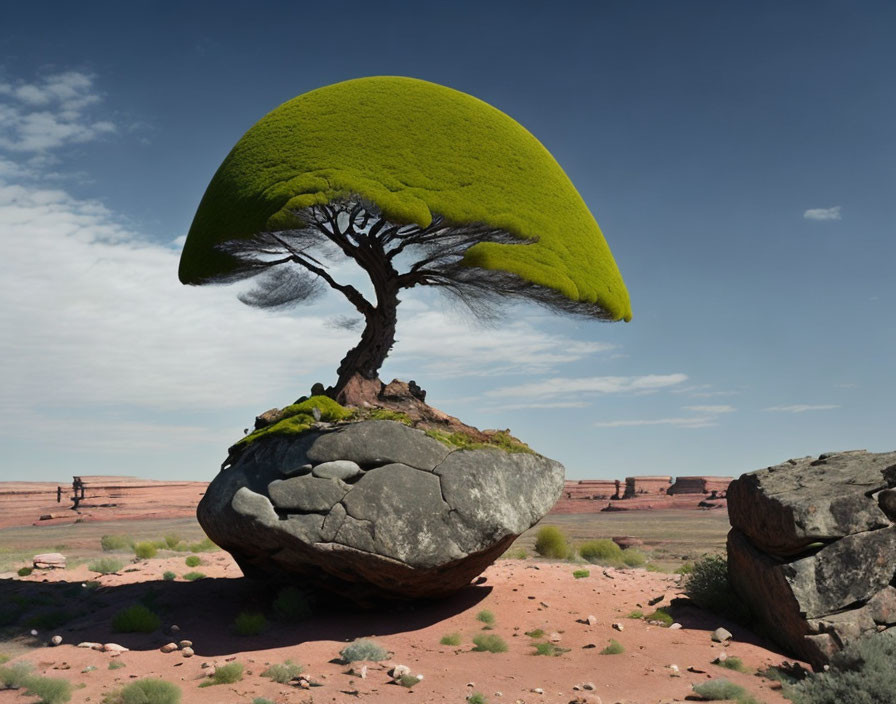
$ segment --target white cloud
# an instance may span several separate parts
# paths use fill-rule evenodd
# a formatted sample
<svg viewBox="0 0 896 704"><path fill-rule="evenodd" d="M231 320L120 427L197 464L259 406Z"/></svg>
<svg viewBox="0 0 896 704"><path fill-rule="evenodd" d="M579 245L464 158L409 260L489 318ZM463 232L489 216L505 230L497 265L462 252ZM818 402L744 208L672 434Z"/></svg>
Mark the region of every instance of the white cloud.
<svg viewBox="0 0 896 704"><path fill-rule="evenodd" d="M4 84L0 87L0 147L15 152L40 152L71 144L91 141L116 131L116 126L110 121L96 119L86 113L88 107L100 101L100 96L94 91L92 76L79 72L71 71L47 76L34 83Z"/></svg>
<svg viewBox="0 0 896 704"><path fill-rule="evenodd" d="M716 419L712 417L704 417L697 416L693 417L678 417L655 419L643 419L600 421L593 424L597 427L611 428L624 427L634 427L664 425L685 428L698 428L711 427L716 425Z"/></svg>
<svg viewBox="0 0 896 704"><path fill-rule="evenodd" d="M773 412L796 413L801 413L809 411L832 410L840 407L839 405L829 404L821 404L817 405L805 404L795 404L793 405L776 406L763 409L764 411Z"/></svg>
<svg viewBox="0 0 896 704"><path fill-rule="evenodd" d="M828 208L818 208L805 210L802 217L805 219L820 221L831 220L841 220L841 205Z"/></svg>
<svg viewBox="0 0 896 704"><path fill-rule="evenodd" d="M566 397L577 394L610 394L655 392L687 381L687 375L679 374L631 376L609 376L578 378L553 378L542 381L489 390L484 394L491 397L512 398L525 397L537 400L560 396Z"/></svg>
<svg viewBox="0 0 896 704"><path fill-rule="evenodd" d="M719 414L734 412L736 410L733 406L727 405L696 405L692 406L683 406L684 409L693 411L698 413Z"/></svg>

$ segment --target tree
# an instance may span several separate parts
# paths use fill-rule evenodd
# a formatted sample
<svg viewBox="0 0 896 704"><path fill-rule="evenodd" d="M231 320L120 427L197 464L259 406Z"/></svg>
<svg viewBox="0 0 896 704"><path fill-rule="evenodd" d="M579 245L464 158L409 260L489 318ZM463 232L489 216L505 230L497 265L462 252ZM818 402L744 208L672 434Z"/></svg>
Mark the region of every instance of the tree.
<svg viewBox="0 0 896 704"><path fill-rule="evenodd" d="M344 82L306 93L278 107L253 126L234 147L213 178L199 206L182 252L179 277L186 284L227 283L255 276L256 287L240 299L258 307L284 307L311 298L326 286L340 292L363 317L361 341L341 362L332 395L337 396L354 375L374 380L394 341L399 292L415 286L435 286L465 302L476 314L489 315L507 298L526 298L561 311L606 320L631 319L628 293L600 229L577 191L549 152L515 120L476 98L433 83L402 77L373 77ZM357 288L334 277L330 265L344 256L354 260L370 278L376 300L368 300Z"/></svg>

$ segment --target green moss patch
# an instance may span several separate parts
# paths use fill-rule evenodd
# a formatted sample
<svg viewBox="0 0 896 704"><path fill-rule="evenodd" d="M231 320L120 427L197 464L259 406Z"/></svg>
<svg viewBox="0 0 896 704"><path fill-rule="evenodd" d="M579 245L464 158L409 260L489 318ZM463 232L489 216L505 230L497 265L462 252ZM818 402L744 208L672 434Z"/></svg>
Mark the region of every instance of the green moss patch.
<svg viewBox="0 0 896 704"><path fill-rule="evenodd" d="M488 449L498 449L508 452L534 454L533 450L524 444L516 440L505 431L498 432L488 436L487 442L481 442L462 432L450 432L434 429L429 429L425 431L428 436L450 447L469 450Z"/></svg>
<svg viewBox="0 0 896 704"><path fill-rule="evenodd" d="M313 409L317 408L320 412L320 421L333 422L347 420L356 414L351 410L342 406L328 396L318 395L310 398L300 403L289 405L282 410L283 417L277 422L248 434L235 444L235 448L244 448L257 439L271 435L299 435L311 429L316 421L313 415Z"/></svg>

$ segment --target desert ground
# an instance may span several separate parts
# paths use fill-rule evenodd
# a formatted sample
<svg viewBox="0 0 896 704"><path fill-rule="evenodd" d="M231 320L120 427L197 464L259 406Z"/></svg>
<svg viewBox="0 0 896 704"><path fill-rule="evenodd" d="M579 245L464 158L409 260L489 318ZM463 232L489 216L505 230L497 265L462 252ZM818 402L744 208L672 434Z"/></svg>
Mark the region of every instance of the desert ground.
<svg viewBox="0 0 896 704"><path fill-rule="evenodd" d="M105 695L141 677L162 678L179 686L185 703L246 702L262 697L278 704L374 702L464 702L478 692L489 702L566 703L571 701L646 703L681 701L693 696L692 685L720 677L744 686L759 702L786 702L773 682L754 673L787 660L772 644L719 617L681 603L670 605L681 589L681 576L670 571L682 562L722 548L728 527L725 511L639 511L622 513L549 515L542 523L560 526L574 541L623 535L640 539L656 570L612 568L532 557L537 526L520 537L508 553L452 599L431 603L393 603L362 612L348 604L322 600L312 601L311 616L295 622L283 622L272 607L276 592L244 578L230 556L221 549L191 553L185 545L204 538L197 522L189 517L122 521L48 522L0 529L0 624L4 624L0 651L14 662L30 661L38 674L68 679L75 687L71 702L102 702ZM132 550L102 551L102 535L125 535L134 540L183 539L178 552L161 548L151 559L136 559ZM112 624L115 614L135 604L144 604L160 617L159 627L149 633L116 632ZM338 659L346 644L360 637L372 639L390 653L385 661L367 663L366 678L358 675L363 664L346 665ZM269 665L288 661L303 665L306 683L279 684L261 674ZM16 572L40 552L64 552L66 569L36 570L24 577ZM245 666L241 681L200 688L214 668L233 662ZM238 635L234 622L242 612L265 614L265 623L256 635ZM645 614L664 606L680 627L668 628L628 616L637 609ZM398 663L424 678L410 689L392 682L387 670ZM475 651L473 637L482 634L500 636L507 644L507 652ZM740 658L750 671L736 672L712 663L722 653ZM102 557L121 561L118 571L106 575L90 569ZM0 690L0 704L38 701L15 690ZM115 643L129 650L118 653L77 646L81 643ZM189 640L194 654L161 651L163 645ZM713 641L710 634L721 625L734 634L727 646ZM548 642L563 650L557 655L535 655L536 642ZM622 654L601 654L613 639L623 646ZM495 619L490 627L476 616L489 611ZM441 639L457 633L458 645L442 645ZM192 582L183 578L191 571L205 576ZM53 635L61 636L61 645L50 645ZM574 577L583 568L589 575Z"/></svg>

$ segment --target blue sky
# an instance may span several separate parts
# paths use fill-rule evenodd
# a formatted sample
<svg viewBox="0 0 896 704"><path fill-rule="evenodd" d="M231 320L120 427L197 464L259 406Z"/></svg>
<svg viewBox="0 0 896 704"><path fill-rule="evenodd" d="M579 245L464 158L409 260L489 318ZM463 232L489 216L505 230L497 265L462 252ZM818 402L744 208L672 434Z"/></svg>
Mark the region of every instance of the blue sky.
<svg viewBox="0 0 896 704"><path fill-rule="evenodd" d="M348 308L333 296L287 314L260 313L237 302L234 288L183 288L176 279L179 242L217 165L247 128L278 104L318 86L366 75L410 75L450 86L492 103L527 127L550 150L580 191L604 231L632 295L633 321L609 325L555 317L535 307L515 307L496 327L479 327L428 292L408 292L399 310L399 339L380 376L418 380L432 404L479 427L508 427L537 450L564 463L570 478L700 474L735 475L789 458L836 449L893 450L894 446L896 255L896 96L892 79L896 65L896 5L884 2L751 2L366 3L68 3L5 7L0 43L0 382L2 404L0 480L65 480L73 474L129 474L147 477L207 479L258 412L293 401L319 379L328 384L354 336L327 323Z"/></svg>

